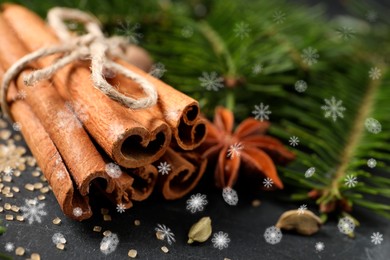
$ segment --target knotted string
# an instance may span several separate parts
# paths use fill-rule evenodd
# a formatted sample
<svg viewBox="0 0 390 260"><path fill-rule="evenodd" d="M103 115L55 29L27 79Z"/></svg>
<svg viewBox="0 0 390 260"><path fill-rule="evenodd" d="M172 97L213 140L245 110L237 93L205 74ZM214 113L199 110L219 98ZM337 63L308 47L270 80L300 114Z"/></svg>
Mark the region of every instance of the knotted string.
<svg viewBox="0 0 390 260"><path fill-rule="evenodd" d="M0 88L0 92L1 106L4 116L12 119L6 99L6 94L13 79L26 68L28 64L41 58L56 54L62 54L62 57L49 66L32 72L24 76L24 83L30 87L37 82L52 77L55 72L67 65L79 59L91 59L91 76L94 87L98 89L112 99L132 109L138 109L147 108L156 104L157 100L157 93L154 86L144 77L112 61L117 58L127 60L125 53L125 48L128 42L122 37L114 36L107 39L102 32L99 23L97 19L77 9L61 8L56 7L50 10L48 14L48 23L54 30L61 43L55 46L41 48L23 57L11 66L4 75ZM140 85L147 97L138 99L134 99L124 95L115 89L112 85L108 83L104 76L107 71L121 74L127 78L131 79ZM74 36L68 29L64 21L69 21L81 23L84 27L87 33L79 36Z"/></svg>

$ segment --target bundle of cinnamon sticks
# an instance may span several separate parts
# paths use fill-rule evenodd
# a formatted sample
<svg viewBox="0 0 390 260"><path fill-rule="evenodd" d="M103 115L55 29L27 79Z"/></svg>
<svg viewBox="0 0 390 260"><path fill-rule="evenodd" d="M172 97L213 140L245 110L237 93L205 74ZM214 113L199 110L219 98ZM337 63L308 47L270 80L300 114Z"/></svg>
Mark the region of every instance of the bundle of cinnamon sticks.
<svg viewBox="0 0 390 260"><path fill-rule="evenodd" d="M116 59L117 63L146 79L154 85L158 95L157 104L148 108L136 110L127 108L95 88L91 79L90 63L87 59L74 62L57 71L51 79L37 82L31 87L25 85L24 76L35 70L48 66L58 59L58 55L41 58L31 64L10 83L6 98L12 120L20 124L23 136L47 179L65 215L80 221L91 217L92 212L88 201L95 199L89 195L91 185L96 188L116 204L120 204L126 208L130 208L133 201L144 201L156 187L166 199L176 199L182 197L195 187L205 170L206 161L192 151L204 140L206 132L205 122L200 118L200 110L197 101L176 90L137 67L121 59ZM0 23L0 78L17 61L26 55L40 48L58 44L59 40L51 28L38 16L24 7L11 4L1 6ZM115 75L108 80L123 94L134 97L141 97L143 93L137 82L120 75ZM25 98L19 98L21 92L26 93Z"/></svg>

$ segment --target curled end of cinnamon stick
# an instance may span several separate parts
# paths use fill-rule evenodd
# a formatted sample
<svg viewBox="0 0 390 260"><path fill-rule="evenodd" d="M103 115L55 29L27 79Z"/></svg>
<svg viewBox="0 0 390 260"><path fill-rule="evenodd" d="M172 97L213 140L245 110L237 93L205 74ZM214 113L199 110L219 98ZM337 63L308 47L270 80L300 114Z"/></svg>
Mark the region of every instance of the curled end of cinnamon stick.
<svg viewBox="0 0 390 260"><path fill-rule="evenodd" d="M144 167L137 169L138 170L132 172L131 174L134 178L134 182L132 188L132 192L131 199L135 201L142 201L148 198L151 194L155 187L158 175L158 172L156 168L152 165L148 165Z"/></svg>

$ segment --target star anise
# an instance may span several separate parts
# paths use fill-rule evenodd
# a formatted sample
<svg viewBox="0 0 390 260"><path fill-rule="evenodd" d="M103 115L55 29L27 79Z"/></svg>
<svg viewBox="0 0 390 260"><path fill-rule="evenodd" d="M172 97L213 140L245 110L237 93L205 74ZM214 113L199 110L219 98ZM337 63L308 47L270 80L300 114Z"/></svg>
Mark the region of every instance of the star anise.
<svg viewBox="0 0 390 260"><path fill-rule="evenodd" d="M288 162L294 159L295 155L286 149L280 141L272 137L265 134L270 125L268 121L261 122L253 118L246 118L233 132L234 118L233 113L228 109L221 107L217 107L215 112L214 123L207 121L208 133L206 139L200 148L204 157L211 159L217 157L217 164L215 170L215 179L217 187L232 187L237 180L240 167L245 166L246 171L255 174L269 178L272 184L279 188L283 188L283 182L279 179L273 159L282 163Z"/></svg>

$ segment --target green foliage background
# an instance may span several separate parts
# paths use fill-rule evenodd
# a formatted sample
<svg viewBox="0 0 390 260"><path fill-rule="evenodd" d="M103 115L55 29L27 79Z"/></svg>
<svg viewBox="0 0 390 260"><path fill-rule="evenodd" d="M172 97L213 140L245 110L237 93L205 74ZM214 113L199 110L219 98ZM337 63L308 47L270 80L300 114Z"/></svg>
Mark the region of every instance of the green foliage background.
<svg viewBox="0 0 390 260"><path fill-rule="evenodd" d="M19 2L44 16L48 9L54 6L76 7L94 14L101 20L107 34L123 34L131 39L135 36L132 28L137 22L141 26L134 31L143 35L139 43L150 52L156 61L164 64L167 71L162 79L182 91L199 100L205 114L211 118L215 106L223 105L233 110L238 122L251 115L253 108L261 102L270 106L271 111L270 120L273 124L271 133L279 137L287 146L289 137L294 135L300 138L300 144L295 150L298 156L295 162L280 170L284 182L294 188L293 198L307 200L309 191L316 190L320 196L315 199L324 213L337 208L343 211L355 204L367 207L390 218L390 168L388 164L390 156L390 74L388 70L390 55L390 37L388 9L382 7L350 1L347 7L353 15L330 19L325 16L323 8L294 5L282 0L271 1L227 0L202 1L198 0L184 1L155 0L139 1L91 1L87 0L73 1L23 1ZM201 88L199 79L203 72L214 72L233 84L217 92ZM342 101L345 108L344 118L340 118L335 122L325 117L321 107L326 99L333 97ZM303 50L310 47L315 48L319 55L318 62L310 66L305 63L301 56ZM373 117L382 124L382 132L378 134L369 133L364 126L365 119ZM309 87L303 94L293 90L296 80L305 80ZM241 37L233 31L243 22L249 30L247 36ZM350 189L344 183L347 175L357 176L358 184ZM378 15L378 20L370 23L365 17L367 10L374 10ZM381 78L374 80L369 77L369 70L375 67L381 70ZM374 172L366 166L368 158L374 158L379 162ZM304 173L310 167L316 167L316 173L310 178L305 178ZM261 64L264 68L260 74L253 73L254 64ZM284 14L284 21L278 23L275 19L276 11ZM351 29L352 34L341 34L343 28Z"/></svg>

